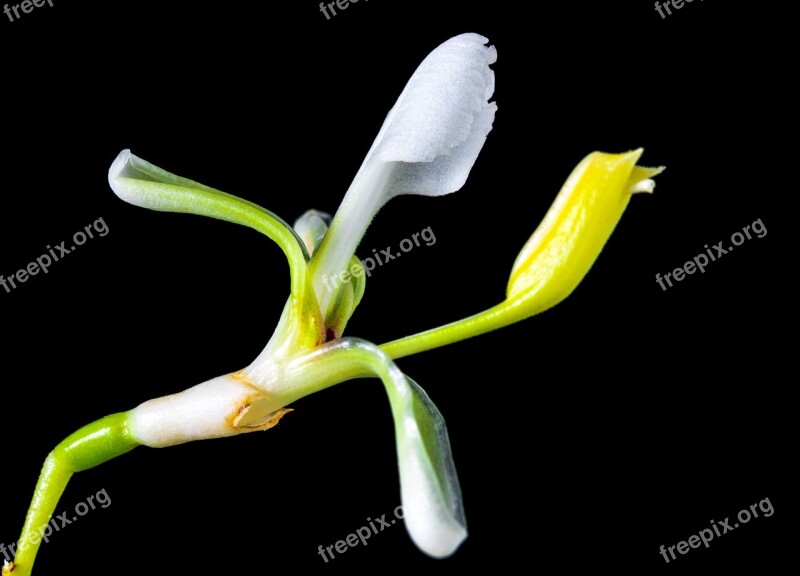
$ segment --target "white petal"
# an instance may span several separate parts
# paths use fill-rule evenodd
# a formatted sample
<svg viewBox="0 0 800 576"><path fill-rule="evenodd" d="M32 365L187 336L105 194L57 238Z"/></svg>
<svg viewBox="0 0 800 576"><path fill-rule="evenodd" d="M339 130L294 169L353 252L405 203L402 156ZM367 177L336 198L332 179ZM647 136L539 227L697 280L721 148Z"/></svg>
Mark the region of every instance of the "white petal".
<svg viewBox="0 0 800 576"><path fill-rule="evenodd" d="M418 547L431 557L442 558L452 555L467 537L466 524L461 492L454 464L445 423L441 414L425 392L412 379L405 377L408 392L402 395L404 400L395 400L392 405L395 417L404 519L409 533ZM399 383L399 377L393 376L395 383Z"/></svg>
<svg viewBox="0 0 800 576"><path fill-rule="evenodd" d="M330 301L322 284L322 278L335 276L346 266L375 214L393 196L404 194L438 196L456 191L463 185L482 148L494 120L496 105L489 102L494 90L494 73L489 66L496 61L496 49L486 46L487 39L477 34L463 34L445 42L428 55L415 72L387 117L347 193L318 252L314 268L314 286L324 314Z"/></svg>
<svg viewBox="0 0 800 576"><path fill-rule="evenodd" d="M463 156L460 163L468 172L475 160L485 138L491 128L496 105L488 102L494 92L494 73L488 66L496 61L497 55L495 48L485 46L488 39L477 34L463 34L447 41L430 53L417 69L389 114L364 162L364 166L375 160L387 162L430 163L440 156ZM481 143L477 146L463 146L472 139ZM427 194L424 190L417 193Z"/></svg>
<svg viewBox="0 0 800 576"><path fill-rule="evenodd" d="M121 151L110 167L108 175L109 185L119 198L131 204L155 210L183 212L188 211L184 208L181 194L171 191L170 188L179 190L183 188L223 194L214 189L194 181L175 175L136 156L128 148Z"/></svg>
<svg viewBox="0 0 800 576"><path fill-rule="evenodd" d="M415 544L429 556L441 558L452 555L467 536L466 522L462 495L444 417L423 389L414 381L406 376L385 352L375 345L363 340L349 337L326 343L309 353L295 358L285 365L282 374L267 391L270 398L280 397L287 403L322 389L353 378L373 374L381 378L390 402L394 424L401 489L404 522ZM251 368L244 372L251 376Z"/></svg>

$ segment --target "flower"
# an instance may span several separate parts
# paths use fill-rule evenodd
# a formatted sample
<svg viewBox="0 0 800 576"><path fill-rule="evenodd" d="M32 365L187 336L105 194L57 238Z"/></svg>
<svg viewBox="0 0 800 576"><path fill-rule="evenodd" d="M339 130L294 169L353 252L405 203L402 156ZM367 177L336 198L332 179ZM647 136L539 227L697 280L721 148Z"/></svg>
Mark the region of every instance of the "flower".
<svg viewBox="0 0 800 576"><path fill-rule="evenodd" d="M113 161L108 174L110 187L124 201L153 210L192 213L250 226L280 245L290 265L290 294L280 320L264 349L250 365L169 396L145 402L128 412L107 416L73 433L48 456L25 524L15 564L5 565L2 574L29 575L39 546L29 537L50 517L72 474L95 466L142 445L159 448L192 441L266 430L276 425L291 409L289 405L308 395L353 378L373 376L382 380L392 409L405 522L410 535L421 551L441 559L454 553L467 536L464 504L443 416L422 388L396 365L397 358L460 340L524 319L557 303L569 294L592 265L634 191L653 191L652 177L661 170L637 167L640 150L619 155L591 154L573 171L546 217L521 252L512 269L505 302L475 316L380 346L343 333L365 290L364 274L332 291L322 286L323 279L360 265L354 251L376 213L392 197L403 194L442 195L456 191L464 184L490 131L497 106L489 100L493 94L495 50L478 34L463 34L443 43L422 62L388 115L335 216L309 210L292 226L259 205L170 173L124 150Z"/></svg>

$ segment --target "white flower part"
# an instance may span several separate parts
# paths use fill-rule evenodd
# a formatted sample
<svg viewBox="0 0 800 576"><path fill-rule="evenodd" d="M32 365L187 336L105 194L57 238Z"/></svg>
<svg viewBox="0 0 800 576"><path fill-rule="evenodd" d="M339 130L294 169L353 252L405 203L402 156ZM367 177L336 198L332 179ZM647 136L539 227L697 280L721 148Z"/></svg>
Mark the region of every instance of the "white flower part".
<svg viewBox="0 0 800 576"><path fill-rule="evenodd" d="M408 531L417 546L427 554L435 558L444 558L452 555L468 535L466 528L442 503L438 496L438 488L432 481L429 462L418 452L411 451L400 460L401 488L404 519Z"/></svg>
<svg viewBox="0 0 800 576"><path fill-rule="evenodd" d="M183 211L179 188L171 194L165 194L163 189L158 189L150 184L158 183L216 193L220 193L214 189L200 183L170 173L136 156L128 149L123 149L109 168L108 179L110 187L119 198L130 204L159 211Z"/></svg>
<svg viewBox="0 0 800 576"><path fill-rule="evenodd" d="M495 103L488 101L494 93L494 73L489 66L497 60L496 48L486 45L488 39L478 34L468 33L450 39L437 48L420 64L387 117L356 178L375 162L397 162L387 191L389 197L400 194L442 195L456 191L463 185L491 129L497 107Z"/></svg>
<svg viewBox="0 0 800 576"><path fill-rule="evenodd" d="M215 378L179 393L147 401L132 410L129 422L129 433L141 444L156 448L172 446L192 441L226 437L248 432L269 429L287 412L279 409L284 405L273 401L241 374L230 374Z"/></svg>
<svg viewBox="0 0 800 576"><path fill-rule="evenodd" d="M383 383L392 408L402 499L403 519L411 537L420 550L435 558L442 558L453 554L467 536L464 505L444 417L422 388L404 374L388 355L377 346L361 339L349 337L329 342L308 353L289 360L281 378L266 392L275 397L283 397L287 403L327 387L353 378L372 374L379 377Z"/></svg>
<svg viewBox="0 0 800 576"><path fill-rule="evenodd" d="M393 409L401 413L395 423L397 430L398 458L404 519L408 531L417 546L425 553L435 558L444 558L453 554L468 535L459 485L453 462L446 430L441 414L422 389L411 380L407 378L394 366L392 377L400 394ZM427 427L435 442L431 444L431 437L426 441L420 429L420 423ZM418 401L418 411L411 407Z"/></svg>
<svg viewBox="0 0 800 576"><path fill-rule="evenodd" d="M403 194L438 196L454 192L463 186L492 126L496 109L495 103L489 101L494 91L494 73L490 67L497 59L496 48L486 45L488 39L478 34L468 33L451 38L429 54L416 70L385 120L379 133L354 179L319 250L314 276L315 289L323 311L327 308L331 295L323 286L323 279L338 274L348 263L375 214L392 197Z"/></svg>
<svg viewBox="0 0 800 576"><path fill-rule="evenodd" d="M294 224L294 228L298 235L303 241L309 255L312 255L324 237L332 218L331 214L312 209L307 211L296 220Z"/></svg>
<svg viewBox="0 0 800 576"><path fill-rule="evenodd" d="M652 194L654 191L656 183L653 179L647 178L637 182L631 186L629 190L631 194L640 193L647 193Z"/></svg>

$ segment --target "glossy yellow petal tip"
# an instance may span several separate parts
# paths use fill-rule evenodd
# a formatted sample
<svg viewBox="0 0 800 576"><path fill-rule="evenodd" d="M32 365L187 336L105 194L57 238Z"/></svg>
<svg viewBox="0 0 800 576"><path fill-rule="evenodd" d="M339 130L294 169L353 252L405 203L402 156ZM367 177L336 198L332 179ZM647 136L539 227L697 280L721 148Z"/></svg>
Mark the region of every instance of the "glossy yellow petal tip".
<svg viewBox="0 0 800 576"><path fill-rule="evenodd" d="M507 289L507 299L525 318L553 306L568 296L580 282L596 259L623 213L632 194L653 191L655 184L652 178L663 171L664 167L648 168L635 165L643 152L642 148L620 154L594 152L585 157L571 173L545 217L523 248L514 263Z"/></svg>

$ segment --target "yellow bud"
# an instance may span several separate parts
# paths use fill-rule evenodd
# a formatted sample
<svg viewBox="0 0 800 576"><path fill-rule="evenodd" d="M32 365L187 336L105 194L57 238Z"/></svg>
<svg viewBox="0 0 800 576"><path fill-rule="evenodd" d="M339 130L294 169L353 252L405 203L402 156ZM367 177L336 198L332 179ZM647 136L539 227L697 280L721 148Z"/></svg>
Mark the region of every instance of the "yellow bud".
<svg viewBox="0 0 800 576"><path fill-rule="evenodd" d="M635 165L644 150L640 149L621 154L593 153L584 158L568 178L542 222L525 245L514 263L508 285L506 299L498 305L466 319L383 345L382 349L393 358L398 358L475 336L518 322L554 306L570 294L590 269L623 213L632 194L653 191L655 184L651 178L663 171L663 167L646 168Z"/></svg>
<svg viewBox="0 0 800 576"><path fill-rule="evenodd" d="M538 313L555 305L571 293L590 269L623 213L633 192L653 192L655 184L651 178L661 172L664 168L645 168L635 165L644 150L639 149L621 154L592 153L582 160L570 175L541 223L520 252L513 266L507 289L507 304L513 306L520 319Z"/></svg>

